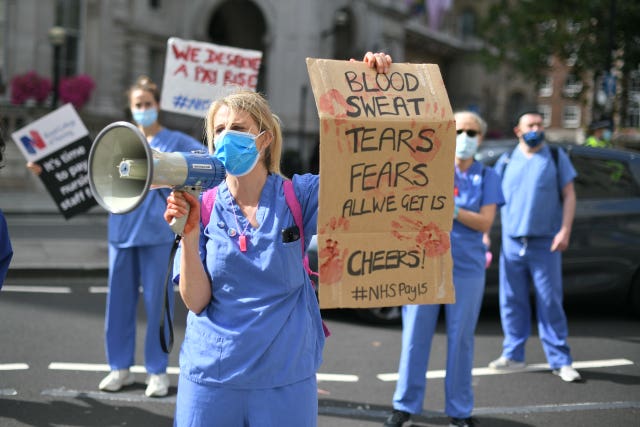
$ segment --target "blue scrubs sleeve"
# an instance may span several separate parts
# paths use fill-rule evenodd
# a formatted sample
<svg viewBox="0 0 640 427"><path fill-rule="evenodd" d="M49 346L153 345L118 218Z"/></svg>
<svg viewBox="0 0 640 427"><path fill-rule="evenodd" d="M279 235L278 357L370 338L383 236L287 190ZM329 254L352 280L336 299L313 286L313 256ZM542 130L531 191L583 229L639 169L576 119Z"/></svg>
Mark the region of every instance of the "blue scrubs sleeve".
<svg viewBox="0 0 640 427"><path fill-rule="evenodd" d="M569 183L575 179L577 175L577 173L570 160L568 156L563 149L558 149L558 173L559 177L560 191Z"/></svg>
<svg viewBox="0 0 640 427"><path fill-rule="evenodd" d="M292 179L296 196L301 206L303 218L305 243L305 250L307 249L313 235L317 234L318 195L319 187L319 175L305 174L303 175L294 175Z"/></svg>
<svg viewBox="0 0 640 427"><path fill-rule="evenodd" d="M10 262L12 258L13 252L8 231L8 227L4 216L1 210L0 212L0 289L1 289L7 274L9 267Z"/></svg>
<svg viewBox="0 0 640 427"><path fill-rule="evenodd" d="M482 197L481 206L495 204L500 208L505 202L501 187L501 180L495 170L487 167L484 172L483 190Z"/></svg>

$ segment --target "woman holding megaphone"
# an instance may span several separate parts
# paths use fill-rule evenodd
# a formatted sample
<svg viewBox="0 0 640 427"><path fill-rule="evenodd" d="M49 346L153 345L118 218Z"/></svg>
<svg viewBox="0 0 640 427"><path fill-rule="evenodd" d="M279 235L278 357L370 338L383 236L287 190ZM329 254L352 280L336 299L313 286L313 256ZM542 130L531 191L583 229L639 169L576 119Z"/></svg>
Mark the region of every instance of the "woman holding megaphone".
<svg viewBox="0 0 640 427"><path fill-rule="evenodd" d="M135 380L130 368L134 363L136 332L136 315L140 285L147 317L147 325L145 339L144 362L147 373L145 396L159 397L168 395L169 379L166 373L169 355L162 350L158 337L160 322L160 311L163 301L164 279L167 261L170 255L175 235L162 217L169 189L159 189L148 194L136 209L126 214L109 214L108 231L109 253L109 273L105 323L105 344L107 360L111 371L99 384L99 390L118 391L124 386L133 384ZM141 76L127 92L129 107L134 121L152 149L162 152L188 152L204 149L203 144L186 134L163 127L158 120L159 100L159 88L146 76ZM168 292L171 310L173 308L173 292Z"/></svg>
<svg viewBox="0 0 640 427"><path fill-rule="evenodd" d="M209 210L201 209L198 198L186 192L172 192L167 201L165 220L169 221L188 215L184 229L180 256L175 258L179 273L176 277L182 298L189 311L185 335L180 354L180 374L174 426L316 426L318 410L316 372L321 362L325 337L316 296L303 264L302 253L316 231L319 177L311 174L295 175L290 186L279 171L282 143L280 121L260 94L246 91L232 94L213 103L205 116L210 151L224 164L227 174L225 181L217 187L213 203ZM391 63L389 55L368 52L363 61L380 73L387 72ZM298 227L286 196L291 187L300 206L302 231Z"/></svg>

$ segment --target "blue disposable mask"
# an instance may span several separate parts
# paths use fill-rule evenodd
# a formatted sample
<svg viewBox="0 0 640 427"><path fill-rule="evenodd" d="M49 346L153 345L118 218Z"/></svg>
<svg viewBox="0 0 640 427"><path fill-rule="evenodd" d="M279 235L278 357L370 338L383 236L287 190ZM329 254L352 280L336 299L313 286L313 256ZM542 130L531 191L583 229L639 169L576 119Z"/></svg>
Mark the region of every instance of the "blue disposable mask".
<svg viewBox="0 0 640 427"><path fill-rule="evenodd" d="M603 131L602 138L603 140L609 142L611 139L612 135L612 131L610 129L606 129Z"/></svg>
<svg viewBox="0 0 640 427"><path fill-rule="evenodd" d="M158 112L156 108L149 108L142 110L132 110L132 115L135 122L140 126L144 128L149 127L157 121L158 116Z"/></svg>
<svg viewBox="0 0 640 427"><path fill-rule="evenodd" d="M529 131L531 132L523 133L522 137L524 141L528 146L533 148L541 144L544 140L544 132L542 131Z"/></svg>
<svg viewBox="0 0 640 427"><path fill-rule="evenodd" d="M471 158L476 154L478 145L478 136L470 137L466 132L462 132L456 136L456 157L463 160Z"/></svg>
<svg viewBox="0 0 640 427"><path fill-rule="evenodd" d="M255 135L250 133L231 130L225 130L218 135L214 142L215 148L214 156L220 160L229 174L235 176L242 176L251 172L258 162L260 155L256 145L256 139L265 132Z"/></svg>

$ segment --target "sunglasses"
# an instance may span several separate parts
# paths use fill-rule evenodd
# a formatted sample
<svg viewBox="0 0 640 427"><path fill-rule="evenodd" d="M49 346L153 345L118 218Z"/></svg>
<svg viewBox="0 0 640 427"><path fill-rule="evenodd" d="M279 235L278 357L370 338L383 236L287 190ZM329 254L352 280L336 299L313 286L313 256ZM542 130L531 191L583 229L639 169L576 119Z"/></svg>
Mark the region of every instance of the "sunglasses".
<svg viewBox="0 0 640 427"><path fill-rule="evenodd" d="M470 137L475 137L478 133L478 131L469 129L465 130L463 129L459 129L455 132L458 134L460 134L464 132Z"/></svg>

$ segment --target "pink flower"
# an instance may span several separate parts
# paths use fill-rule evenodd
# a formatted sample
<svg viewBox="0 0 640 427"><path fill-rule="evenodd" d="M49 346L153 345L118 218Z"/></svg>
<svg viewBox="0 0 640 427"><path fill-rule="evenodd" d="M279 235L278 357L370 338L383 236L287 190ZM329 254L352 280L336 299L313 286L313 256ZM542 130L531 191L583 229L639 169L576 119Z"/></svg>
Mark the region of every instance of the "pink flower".
<svg viewBox="0 0 640 427"><path fill-rule="evenodd" d="M62 78L59 84L59 94L60 98L63 103L72 103L75 108L79 109L87 103L95 86L93 79L87 75L76 75L78 76L73 76Z"/></svg>
<svg viewBox="0 0 640 427"><path fill-rule="evenodd" d="M40 76L34 71L30 71L24 74L14 76L11 81L11 103L19 105L23 104L30 99L34 99L37 103L41 103L45 101L51 91L52 86L50 80Z"/></svg>

